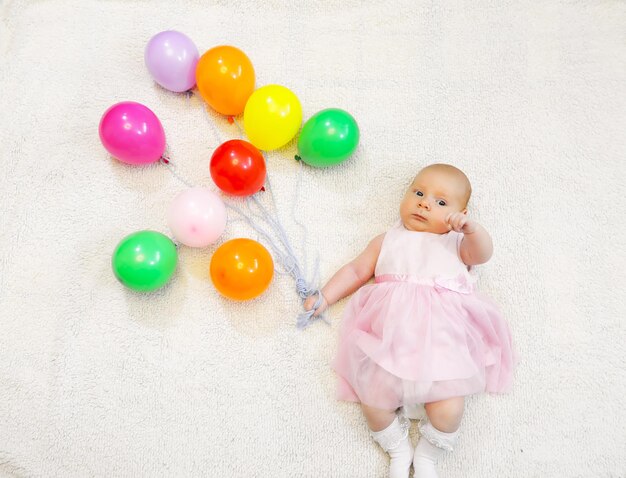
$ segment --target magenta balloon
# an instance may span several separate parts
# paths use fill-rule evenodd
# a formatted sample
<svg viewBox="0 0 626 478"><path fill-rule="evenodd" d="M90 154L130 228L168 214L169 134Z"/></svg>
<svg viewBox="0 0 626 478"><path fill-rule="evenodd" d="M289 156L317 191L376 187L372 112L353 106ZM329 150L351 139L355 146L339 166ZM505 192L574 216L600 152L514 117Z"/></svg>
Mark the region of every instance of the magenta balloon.
<svg viewBox="0 0 626 478"><path fill-rule="evenodd" d="M171 30L158 33L150 39L146 47L144 57L146 65L151 75L158 84L167 89L174 92L182 92L193 88L196 83L196 67L199 57L199 51L191 39L182 33Z"/></svg>
<svg viewBox="0 0 626 478"><path fill-rule="evenodd" d="M125 163L136 165L148 164L159 160L163 154L166 146L164 130L157 116L147 107L139 103L127 101L115 104L106 110L102 117L99 127L99 133L102 144L112 156Z"/></svg>

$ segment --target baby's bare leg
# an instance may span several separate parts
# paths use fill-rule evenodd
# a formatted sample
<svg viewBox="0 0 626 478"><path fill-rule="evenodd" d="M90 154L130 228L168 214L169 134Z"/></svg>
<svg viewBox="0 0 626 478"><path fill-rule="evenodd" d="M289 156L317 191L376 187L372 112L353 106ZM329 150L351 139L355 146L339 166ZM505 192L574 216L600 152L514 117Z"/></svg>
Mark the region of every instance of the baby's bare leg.
<svg viewBox="0 0 626 478"><path fill-rule="evenodd" d="M396 416L395 410L385 410L371 407L361 403L361 407L370 429L375 432L385 429L393 421Z"/></svg>
<svg viewBox="0 0 626 478"><path fill-rule="evenodd" d="M448 433L456 431L460 425L464 410L464 397L457 397L439 401L424 404L429 419L433 426L440 431Z"/></svg>

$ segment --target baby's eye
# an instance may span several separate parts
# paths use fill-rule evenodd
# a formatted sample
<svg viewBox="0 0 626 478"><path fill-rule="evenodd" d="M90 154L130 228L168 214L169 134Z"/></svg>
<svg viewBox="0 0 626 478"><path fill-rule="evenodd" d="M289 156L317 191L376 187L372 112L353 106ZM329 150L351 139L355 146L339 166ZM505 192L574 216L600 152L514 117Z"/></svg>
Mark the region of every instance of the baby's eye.
<svg viewBox="0 0 626 478"><path fill-rule="evenodd" d="M422 195L423 197L423 193L420 191L416 191L415 193L416 195L421 197Z"/></svg>
<svg viewBox="0 0 626 478"><path fill-rule="evenodd" d="M438 203L441 206L445 206L447 205L445 201L443 200L439 200Z"/></svg>

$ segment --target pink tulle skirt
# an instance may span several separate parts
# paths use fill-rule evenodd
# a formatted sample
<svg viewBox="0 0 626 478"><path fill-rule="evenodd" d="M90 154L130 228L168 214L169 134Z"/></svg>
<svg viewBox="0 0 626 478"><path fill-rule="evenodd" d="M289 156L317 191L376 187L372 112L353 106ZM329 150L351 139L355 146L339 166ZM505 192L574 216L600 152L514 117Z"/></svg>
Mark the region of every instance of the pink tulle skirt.
<svg viewBox="0 0 626 478"><path fill-rule="evenodd" d="M337 355L331 364L338 375L337 399L360 402L373 407L392 410L406 404L425 403L484 392L502 393L510 390L514 366L517 362L508 326L491 300L470 290L459 292L457 287L424 284L398 279L393 276L376 277L377 283L364 286L352 297L344 313L340 332Z"/></svg>

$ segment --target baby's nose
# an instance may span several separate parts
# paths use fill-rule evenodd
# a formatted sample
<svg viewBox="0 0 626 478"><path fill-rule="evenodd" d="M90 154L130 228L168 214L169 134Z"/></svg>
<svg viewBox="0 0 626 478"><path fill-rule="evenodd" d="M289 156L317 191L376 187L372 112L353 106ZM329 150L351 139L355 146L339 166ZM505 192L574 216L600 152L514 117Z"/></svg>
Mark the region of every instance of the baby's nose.
<svg viewBox="0 0 626 478"><path fill-rule="evenodd" d="M430 205L429 201L425 198L421 198L418 204L419 204L419 206L425 209L430 209Z"/></svg>

